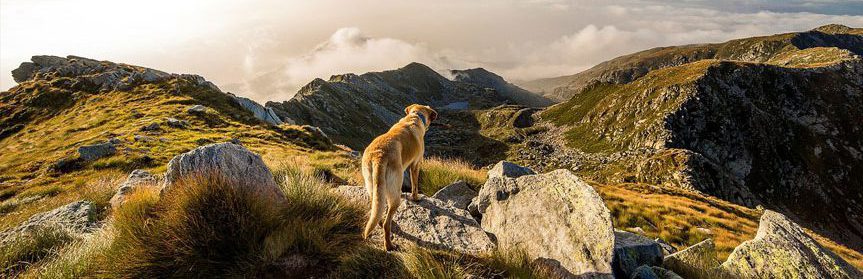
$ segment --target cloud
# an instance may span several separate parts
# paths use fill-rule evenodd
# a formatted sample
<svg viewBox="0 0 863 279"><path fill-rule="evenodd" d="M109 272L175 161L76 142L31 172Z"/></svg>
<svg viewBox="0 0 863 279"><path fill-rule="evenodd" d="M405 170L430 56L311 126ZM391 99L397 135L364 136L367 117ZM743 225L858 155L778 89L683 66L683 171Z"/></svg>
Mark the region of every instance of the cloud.
<svg viewBox="0 0 863 279"><path fill-rule="evenodd" d="M387 70L401 67L412 62L420 62L436 69L448 69L453 65L445 58L431 51L421 43L411 43L397 39L368 37L357 27L346 27L337 30L325 41L306 54L285 59L285 64L275 71L267 72L246 81L236 89L258 100L286 100L295 94L297 90L315 78L327 79L330 75L345 73L356 73L361 74L366 72ZM257 61L254 51L250 51L244 61Z"/></svg>

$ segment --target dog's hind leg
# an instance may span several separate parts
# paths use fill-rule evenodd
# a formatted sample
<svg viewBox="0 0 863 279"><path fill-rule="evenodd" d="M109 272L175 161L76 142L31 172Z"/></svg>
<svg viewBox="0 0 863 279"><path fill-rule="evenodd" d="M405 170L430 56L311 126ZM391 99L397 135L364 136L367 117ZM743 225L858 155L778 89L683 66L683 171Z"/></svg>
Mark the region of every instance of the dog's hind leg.
<svg viewBox="0 0 863 279"><path fill-rule="evenodd" d="M362 235L364 239L368 238L376 225L379 223L383 207L382 201L383 197L386 193L386 189L381 189L387 185L385 185L386 181L380 176L386 173L380 171L386 167L380 163L377 164L373 163L368 167L370 168L369 173L370 179L366 179L368 184L366 188L367 188L370 199L370 206L369 219L365 227Z"/></svg>
<svg viewBox="0 0 863 279"><path fill-rule="evenodd" d="M395 215L400 204L400 193L395 195L388 195L387 200L388 208L386 218L384 225L384 233L385 247L387 251L397 250L399 248L394 244L392 242L392 224L394 215Z"/></svg>

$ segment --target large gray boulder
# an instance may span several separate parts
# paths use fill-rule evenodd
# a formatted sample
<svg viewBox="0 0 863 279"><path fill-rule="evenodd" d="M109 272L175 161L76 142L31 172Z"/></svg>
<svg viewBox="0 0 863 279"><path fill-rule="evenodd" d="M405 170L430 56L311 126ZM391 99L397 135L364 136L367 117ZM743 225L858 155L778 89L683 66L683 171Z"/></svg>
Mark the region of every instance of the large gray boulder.
<svg viewBox="0 0 863 279"><path fill-rule="evenodd" d="M609 278L613 275L611 265L615 240L610 213L597 192L569 170L558 170L540 175L526 175L515 179L511 178L491 177L481 190L477 198L482 214L482 228L495 235L499 246L505 249L517 248L525 250L531 257L546 263L551 267L558 266L563 270L555 270L556 274L566 277L591 277Z"/></svg>
<svg viewBox="0 0 863 279"><path fill-rule="evenodd" d="M466 182L459 180L438 190L432 197L440 200L453 207L461 209L467 209L467 207L473 198L477 196L477 192L470 188L470 187Z"/></svg>
<svg viewBox="0 0 863 279"><path fill-rule="evenodd" d="M110 201L111 206L115 208L124 203L128 195L132 193L136 187L147 185L156 185L158 178L145 170L137 169L132 171L124 182L120 184L116 192Z"/></svg>
<svg viewBox="0 0 863 279"><path fill-rule="evenodd" d="M114 143L109 141L97 144L82 146L78 148L79 158L85 161L91 161L99 159L105 157L110 156L116 153L116 148Z"/></svg>
<svg viewBox="0 0 863 279"><path fill-rule="evenodd" d="M686 278L717 278L715 271L719 264L717 257L714 243L712 239L707 239L694 245L665 257L663 261L663 266Z"/></svg>
<svg viewBox="0 0 863 279"><path fill-rule="evenodd" d="M274 125L279 125L284 123L275 113L272 108L267 107L263 106L256 102L248 98L240 97L230 93L227 94L232 97L235 102L248 111L252 113L254 117L264 122Z"/></svg>
<svg viewBox="0 0 863 279"><path fill-rule="evenodd" d="M617 278L627 278L632 277L636 269L643 265L652 266L661 266L663 258L663 254L661 246L656 242L643 236L625 231L615 230L614 257L612 264L614 273Z"/></svg>
<svg viewBox="0 0 863 279"><path fill-rule="evenodd" d="M496 246L475 220L465 210L453 207L442 201L432 197L426 197L417 202L409 201L403 196L399 209L393 218L393 228L394 240L397 244L412 243L422 246L455 251L463 253L477 254L489 252ZM352 186L341 186L332 190L367 207L370 204L368 194L364 187ZM374 237L382 234L382 230L376 229Z"/></svg>
<svg viewBox="0 0 863 279"><path fill-rule="evenodd" d="M530 175L535 174L534 171L529 168L525 167L506 161L500 161L489 170L488 174L488 178L496 177L517 178L524 175Z"/></svg>
<svg viewBox="0 0 863 279"><path fill-rule="evenodd" d="M241 145L230 143L219 143L202 146L173 158L168 164L161 192L163 194L169 191L180 178L191 175L219 175L236 187L252 187L254 191L283 200L284 196L269 169L264 163L260 156L250 151Z"/></svg>
<svg viewBox="0 0 863 279"><path fill-rule="evenodd" d="M40 228L56 228L73 235L78 235L90 232L98 228L98 223L95 217L95 209L90 201L80 200L57 208L52 210L31 216L27 221L16 227L0 233L0 244L21 234L32 232Z"/></svg>
<svg viewBox="0 0 863 279"><path fill-rule="evenodd" d="M774 211L766 210L760 219L759 229L754 239L747 241L736 247L729 257L721 266L724 275L742 278L863 278L863 274L845 261L820 245L803 231L798 225L783 215Z"/></svg>

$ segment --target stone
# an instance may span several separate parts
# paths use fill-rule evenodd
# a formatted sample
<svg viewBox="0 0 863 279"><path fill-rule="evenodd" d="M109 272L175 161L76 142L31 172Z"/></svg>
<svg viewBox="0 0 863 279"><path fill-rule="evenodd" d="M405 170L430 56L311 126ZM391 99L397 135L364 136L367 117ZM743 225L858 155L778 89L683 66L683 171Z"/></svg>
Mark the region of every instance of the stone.
<svg viewBox="0 0 863 279"><path fill-rule="evenodd" d="M501 177L516 178L525 175L530 175L535 174L533 170L518 165L507 161L500 161L493 167L489 170L488 175L489 178L496 177Z"/></svg>
<svg viewBox="0 0 863 279"><path fill-rule="evenodd" d="M522 249L535 259L541 259L546 262L559 262L562 269L554 272L569 277L593 277L610 278L612 274L612 262L615 239L610 213L597 192L569 170L557 170L545 174L522 176L514 179L496 176L490 177L475 200L480 205L479 209L482 214L482 228L495 235L498 245L506 249L517 248Z"/></svg>
<svg viewBox="0 0 863 279"><path fill-rule="evenodd" d="M470 187L466 182L459 180L438 190L432 197L440 200L453 207L466 210L468 205L475 196L477 196L477 192L470 188Z"/></svg>
<svg viewBox="0 0 863 279"><path fill-rule="evenodd" d="M79 158L85 161L91 161L99 159L105 157L110 156L116 153L116 148L114 144L110 142L104 142L104 143L82 146L77 149L77 151L79 154Z"/></svg>
<svg viewBox="0 0 863 279"><path fill-rule="evenodd" d="M631 228L626 228L626 232L627 231L641 235L644 235L645 233L645 231L640 227L629 227Z"/></svg>
<svg viewBox="0 0 863 279"><path fill-rule="evenodd" d="M620 278L627 278L632 277L636 269L642 265L655 266L661 266L663 259L662 249L658 243L650 239L640 235L624 231L616 230L614 233L615 237L614 250L614 257L612 264L615 277Z"/></svg>
<svg viewBox="0 0 863 279"><path fill-rule="evenodd" d="M160 129L160 125L157 123L152 123L142 127L140 130L143 131L155 131Z"/></svg>
<svg viewBox="0 0 863 279"><path fill-rule="evenodd" d="M658 243L663 250L663 257L667 256L676 252L677 252L677 249L670 244L660 238L656 238L654 241Z"/></svg>
<svg viewBox="0 0 863 279"><path fill-rule="evenodd" d="M39 68L36 64L29 62L22 62L20 66L12 71L13 80L17 83L21 83L28 80L32 78L39 69Z"/></svg>
<svg viewBox="0 0 863 279"><path fill-rule="evenodd" d="M110 200L111 206L115 208L124 203L128 195L132 193L136 187L144 185L156 185L158 178L145 170L137 169L132 171L124 182L120 184L115 194Z"/></svg>
<svg viewBox="0 0 863 279"><path fill-rule="evenodd" d="M185 120L181 120L174 118L172 118L168 117L170 118L165 118L165 122L168 126L176 128L184 128L189 125L189 122Z"/></svg>
<svg viewBox="0 0 863 279"><path fill-rule="evenodd" d="M495 246L490 237L485 233L477 222L471 217L467 211L453 207L442 201L432 197L425 197L418 202L408 201L407 196L403 196L397 212L393 218L393 232L394 240L397 244L414 243L421 246L454 251L462 253L479 254L492 251ZM352 186L338 186L334 191L368 208L369 202L368 194L364 187ZM381 238L382 230L378 227L374 234Z"/></svg>
<svg viewBox="0 0 863 279"><path fill-rule="evenodd" d="M681 279L683 278L672 271L660 267L652 266L648 266L644 265L639 267L635 270L630 278L635 279Z"/></svg>
<svg viewBox="0 0 863 279"><path fill-rule="evenodd" d="M711 235L713 234L712 230L711 230L707 228L697 227L696 230L698 232L705 235Z"/></svg>
<svg viewBox="0 0 863 279"><path fill-rule="evenodd" d="M721 266L724 275L742 278L863 278L863 273L830 251L824 248L803 231L801 227L782 214L766 209L759 222L759 228L754 239L744 242L734 249L727 259Z"/></svg>
<svg viewBox="0 0 863 279"><path fill-rule="evenodd" d="M220 175L235 187L250 188L254 191L279 200L284 200L284 196L268 167L264 163L260 156L250 151L243 146L230 143L217 143L199 147L191 151L176 156L168 163L162 188L161 195L169 192L176 182L185 176L199 174Z"/></svg>
<svg viewBox="0 0 863 279"><path fill-rule="evenodd" d="M189 113L194 113L192 114L199 113L205 113L208 108L206 106L200 105L195 105L193 106L188 108L187 111Z"/></svg>
<svg viewBox="0 0 863 279"><path fill-rule="evenodd" d="M307 132L314 136L324 140L326 143L331 144L332 142L331 140L319 127L307 125L302 125L301 128L302 129Z"/></svg>
<svg viewBox="0 0 863 279"><path fill-rule="evenodd" d="M73 235L79 235L91 232L98 227L98 223L95 217L95 209L90 201L82 200L70 203L47 212L40 213L32 216L26 221L17 227L1 232L0 233L0 243L8 241L9 239L24 233L28 233L40 228L49 227L57 228Z"/></svg>
<svg viewBox="0 0 863 279"><path fill-rule="evenodd" d="M719 266L714 243L712 239L707 239L680 251L665 257L663 261L663 266L686 278L712 278L716 277L715 269Z"/></svg>

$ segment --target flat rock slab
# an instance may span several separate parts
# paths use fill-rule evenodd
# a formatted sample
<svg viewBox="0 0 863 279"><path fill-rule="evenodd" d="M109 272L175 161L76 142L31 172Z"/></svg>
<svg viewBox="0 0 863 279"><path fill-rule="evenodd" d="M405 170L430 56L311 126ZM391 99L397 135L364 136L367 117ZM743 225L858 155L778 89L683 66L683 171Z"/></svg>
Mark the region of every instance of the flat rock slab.
<svg viewBox="0 0 863 279"><path fill-rule="evenodd" d="M43 227L52 227L60 229L71 234L82 234L90 232L98 227L98 223L95 218L95 209L92 204L88 201L81 200L56 208L52 210L34 215L20 225L16 227L0 233L0 243L5 242L9 239L21 234L30 232Z"/></svg>
<svg viewBox="0 0 863 279"><path fill-rule="evenodd" d="M627 278L632 277L636 269L643 265L652 266L661 266L663 259L663 254L661 246L655 241L640 235L630 232L615 230L615 237L613 268L615 276L619 278Z"/></svg>
<svg viewBox="0 0 863 279"><path fill-rule="evenodd" d="M477 192L470 188L470 187L466 182L459 180L438 190L432 197L440 200L451 206L461 209L467 209L468 206L473 198L477 196Z"/></svg>
<svg viewBox="0 0 863 279"><path fill-rule="evenodd" d="M663 263L665 267L686 278L712 278L716 277L715 271L719 264L717 257L714 243L712 239L708 239L665 257Z"/></svg>
<svg viewBox="0 0 863 279"><path fill-rule="evenodd" d="M398 244L409 242L422 246L473 254L488 252L494 249L495 245L486 233L482 230L480 226L469 214L466 210L455 208L440 200L430 197L424 197L419 202L408 201L404 195L394 219L393 228L394 241ZM364 187L352 186L341 186L332 190L367 207L370 202ZM378 226L375 230L375 235L382 238L383 231Z"/></svg>

